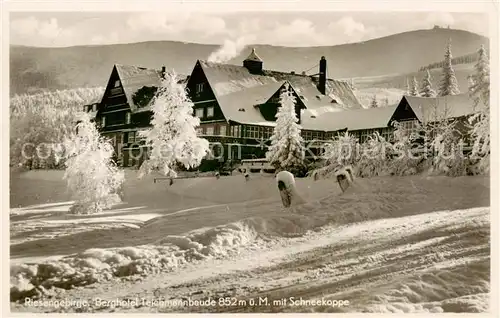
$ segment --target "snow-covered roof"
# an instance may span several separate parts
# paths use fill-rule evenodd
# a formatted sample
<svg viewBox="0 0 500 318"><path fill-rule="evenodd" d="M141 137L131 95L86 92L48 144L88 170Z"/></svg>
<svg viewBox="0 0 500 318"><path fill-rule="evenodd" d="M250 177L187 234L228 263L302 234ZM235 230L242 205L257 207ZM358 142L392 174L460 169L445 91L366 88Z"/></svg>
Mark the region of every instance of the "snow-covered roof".
<svg viewBox="0 0 500 318"><path fill-rule="evenodd" d="M227 120L231 120L243 124L251 124L267 126L275 126L274 122L266 121L259 109L254 106L265 103L285 82L272 82L268 84L261 85L231 93L218 97L218 101L223 113Z"/></svg>
<svg viewBox="0 0 500 318"><path fill-rule="evenodd" d="M302 99L307 109L322 107L328 105L340 108L351 109L360 109L362 106L352 90L348 82L331 79L327 79L326 86L326 95L322 95L317 88L317 79L307 75L302 75L273 71L264 71L264 73L278 80L287 80L298 94L303 97Z"/></svg>
<svg viewBox="0 0 500 318"><path fill-rule="evenodd" d="M124 92L131 107L133 111L139 109L133 102L132 96L136 92L141 88L145 86L150 86L159 87L161 83L161 70L140 67L128 65L115 64ZM181 84L186 84L186 76L178 75Z"/></svg>
<svg viewBox="0 0 500 318"><path fill-rule="evenodd" d="M304 97L302 99L307 108L315 108L330 105L342 108L354 109L363 108L347 82L330 79L327 80L327 95L322 95L317 88L316 83L316 79L310 76L274 71L263 70L263 74L251 74L247 67L229 64L213 63L201 60L200 64L217 98L235 92L262 85L266 85L272 83L288 81L298 94ZM269 99L272 94L266 97ZM261 97L265 99L266 95Z"/></svg>
<svg viewBox="0 0 500 318"><path fill-rule="evenodd" d="M257 54L255 48L252 48L252 50L250 54L245 60L246 61L254 61L263 62L263 61Z"/></svg>
<svg viewBox="0 0 500 318"><path fill-rule="evenodd" d="M404 96L400 103L400 104L406 100L417 117L421 121L432 121L435 119L441 119L446 116L448 118L455 118L469 115L474 112L474 105L472 100L466 92L458 95L451 95L439 97L426 97Z"/></svg>
<svg viewBox="0 0 500 318"><path fill-rule="evenodd" d="M306 110L302 113L301 120L302 118L301 125L303 129L311 130L334 131L343 129L354 130L358 130L382 128L388 126L391 118L397 107L395 106L389 106L385 107L373 108L367 109L345 110L340 110L333 111L323 110L319 113L318 110Z"/></svg>

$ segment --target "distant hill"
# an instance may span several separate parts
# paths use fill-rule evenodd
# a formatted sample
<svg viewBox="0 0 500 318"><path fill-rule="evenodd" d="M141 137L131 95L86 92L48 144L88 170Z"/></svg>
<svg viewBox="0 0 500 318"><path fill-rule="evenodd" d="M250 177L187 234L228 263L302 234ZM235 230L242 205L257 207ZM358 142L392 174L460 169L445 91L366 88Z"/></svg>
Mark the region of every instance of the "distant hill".
<svg viewBox="0 0 500 318"><path fill-rule="evenodd" d="M182 74L190 74L196 59L206 59L219 46L166 41L94 46L80 46L64 48L40 48L21 46L10 46L10 72L11 94L31 92L43 89L55 89L100 86L105 85L114 63L127 64L159 69L164 64ZM311 69L308 74L317 73L317 65L321 56L325 56L328 61L328 76L335 78L348 78L374 76L397 73L401 74L416 71L421 67L442 60L447 40L452 39L452 51L454 56L466 55L476 51L481 44L489 45L488 38L466 31L450 29L432 29L406 32L358 43L331 46L299 48L258 45L253 46L264 61L264 69L300 72ZM249 53L249 47L238 56L228 62L239 65Z"/></svg>
<svg viewBox="0 0 500 318"><path fill-rule="evenodd" d="M479 54L477 52L473 52L473 53L452 58L452 62L451 60L452 65L471 64L477 62L479 58ZM429 64L429 65L421 67L418 71L424 71L428 69L442 68L445 64L444 58L443 60L441 60L441 61ZM489 52L490 51L486 50L488 56L489 56Z"/></svg>

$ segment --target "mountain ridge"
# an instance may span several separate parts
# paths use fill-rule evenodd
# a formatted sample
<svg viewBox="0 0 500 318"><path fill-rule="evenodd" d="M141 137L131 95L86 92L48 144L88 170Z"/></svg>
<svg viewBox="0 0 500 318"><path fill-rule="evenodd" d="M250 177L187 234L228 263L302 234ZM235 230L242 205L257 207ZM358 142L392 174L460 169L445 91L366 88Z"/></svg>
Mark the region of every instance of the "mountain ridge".
<svg viewBox="0 0 500 318"><path fill-rule="evenodd" d="M332 78L348 78L389 74L394 73L399 74L417 71L420 67L442 60L447 40L452 39L452 50L454 57L474 53L482 43L489 47L489 38L468 31L441 28L433 29L409 31L360 42L330 46L292 47L265 45L249 45L226 63L240 65L249 53L251 47L255 47L259 55L264 61L264 69L289 72L294 71L298 73L313 67L318 63L321 56L325 56L328 61L328 76ZM11 88L11 95L46 90L82 87L105 86L114 63L161 69L162 64L174 69L179 73L189 75L197 59L207 59L209 55L218 49L219 45L200 44L176 41L142 41L144 42L100 45L90 45L61 48L45 48L14 45L10 46ZM318 73L314 69L309 73Z"/></svg>

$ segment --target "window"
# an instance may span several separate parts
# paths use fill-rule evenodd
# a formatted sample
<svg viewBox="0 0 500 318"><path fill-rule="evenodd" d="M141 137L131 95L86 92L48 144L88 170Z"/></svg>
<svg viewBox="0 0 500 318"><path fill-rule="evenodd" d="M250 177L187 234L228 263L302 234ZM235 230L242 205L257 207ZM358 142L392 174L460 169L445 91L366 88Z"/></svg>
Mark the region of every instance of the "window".
<svg viewBox="0 0 500 318"><path fill-rule="evenodd" d="M410 132L416 130L418 125L417 122L417 120L406 120L404 121L400 121L400 123L404 129Z"/></svg>
<svg viewBox="0 0 500 318"><path fill-rule="evenodd" d="M312 140L313 136L312 138L312 132L310 131L304 131L302 134L302 135L305 141L306 140Z"/></svg>
<svg viewBox="0 0 500 318"><path fill-rule="evenodd" d="M92 111L95 112L97 111L97 104L93 104L92 107Z"/></svg>
<svg viewBox="0 0 500 318"><path fill-rule="evenodd" d="M207 108L207 117L213 117L214 115L214 108L215 107L211 106Z"/></svg>
<svg viewBox="0 0 500 318"><path fill-rule="evenodd" d="M241 126L237 125L239 126L231 126L231 136L236 137L241 137L240 132L241 134Z"/></svg>
<svg viewBox="0 0 500 318"><path fill-rule="evenodd" d="M103 116L102 119L102 126L105 127L106 125L106 116Z"/></svg>
<svg viewBox="0 0 500 318"><path fill-rule="evenodd" d="M273 132L273 128L271 127L265 127L264 130L263 134L264 138L264 139L268 139L272 136Z"/></svg>
<svg viewBox="0 0 500 318"><path fill-rule="evenodd" d="M120 86L120 80L116 80L114 84L115 89L116 88Z"/></svg>
<svg viewBox="0 0 500 318"><path fill-rule="evenodd" d="M128 138L129 143L133 143L132 144L136 142L136 133L135 131L131 131L130 133L129 131Z"/></svg>
<svg viewBox="0 0 500 318"><path fill-rule="evenodd" d="M224 136L226 136L226 127L225 125L221 125L220 127L219 125L219 135Z"/></svg>
<svg viewBox="0 0 500 318"><path fill-rule="evenodd" d="M198 83L200 84L196 84L196 93L202 93L204 89L204 83Z"/></svg>
<svg viewBox="0 0 500 318"><path fill-rule="evenodd" d="M132 113L128 112L126 114L126 124L130 124L131 120L131 114Z"/></svg>
<svg viewBox="0 0 500 318"><path fill-rule="evenodd" d="M253 126L247 126L246 129L245 136L248 138L253 138L258 139L259 137L259 127Z"/></svg>
<svg viewBox="0 0 500 318"><path fill-rule="evenodd" d="M214 135L214 128L213 126L210 126L206 127L206 135Z"/></svg>
<svg viewBox="0 0 500 318"><path fill-rule="evenodd" d="M199 118L203 118L203 112L204 114L203 108L197 108L195 111L195 116Z"/></svg>
<svg viewBox="0 0 500 318"><path fill-rule="evenodd" d="M201 127L197 127L196 130L196 134L199 136L204 134L203 132L203 128Z"/></svg>

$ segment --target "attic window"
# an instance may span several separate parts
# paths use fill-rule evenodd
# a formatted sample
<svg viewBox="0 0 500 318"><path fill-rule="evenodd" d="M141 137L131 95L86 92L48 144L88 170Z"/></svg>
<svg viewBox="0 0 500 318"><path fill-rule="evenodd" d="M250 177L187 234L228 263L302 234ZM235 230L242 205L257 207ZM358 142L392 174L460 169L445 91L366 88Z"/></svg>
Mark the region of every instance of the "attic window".
<svg viewBox="0 0 500 318"><path fill-rule="evenodd" d="M321 100L321 97L318 95L316 95L316 98L319 100Z"/></svg>
<svg viewBox="0 0 500 318"><path fill-rule="evenodd" d="M114 86L115 88L120 86L120 80L116 80L114 84Z"/></svg>
<svg viewBox="0 0 500 318"><path fill-rule="evenodd" d="M310 118L316 118L316 116L315 115L311 115Z"/></svg>
<svg viewBox="0 0 500 318"><path fill-rule="evenodd" d="M245 109L243 108L239 108L238 111L245 112Z"/></svg>

